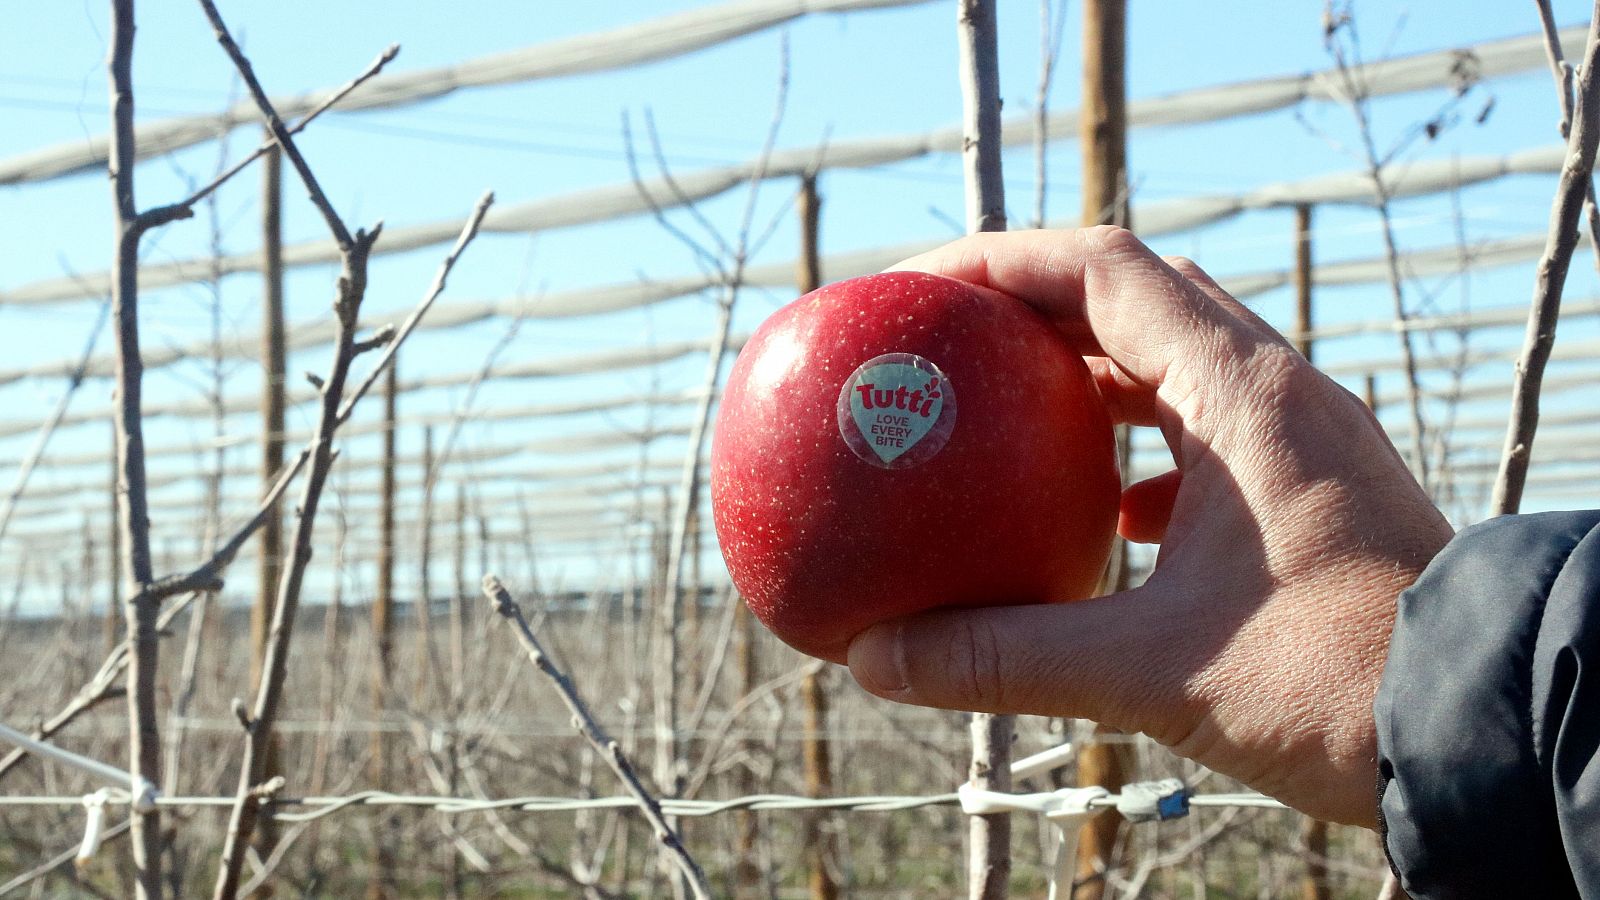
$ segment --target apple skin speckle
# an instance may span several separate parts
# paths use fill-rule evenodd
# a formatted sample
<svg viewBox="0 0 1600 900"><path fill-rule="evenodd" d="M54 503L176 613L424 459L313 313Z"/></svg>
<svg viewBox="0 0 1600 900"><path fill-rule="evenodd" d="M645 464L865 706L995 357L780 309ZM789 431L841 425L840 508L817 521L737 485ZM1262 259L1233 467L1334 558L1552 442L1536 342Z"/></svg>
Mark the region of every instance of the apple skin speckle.
<svg viewBox="0 0 1600 900"><path fill-rule="evenodd" d="M714 524L731 576L753 613L780 638L805 653L842 663L851 638L877 622L940 607L1072 601L1093 596L1112 545L1121 489L1111 422L1086 366L1061 333L1020 300L924 273L886 273L827 285L777 311L752 336L735 362L719 410L710 461ZM942 369L960 405L947 443L927 460L906 468L886 469L862 460L845 442L836 408L847 378L866 361L888 353L915 353Z"/></svg>

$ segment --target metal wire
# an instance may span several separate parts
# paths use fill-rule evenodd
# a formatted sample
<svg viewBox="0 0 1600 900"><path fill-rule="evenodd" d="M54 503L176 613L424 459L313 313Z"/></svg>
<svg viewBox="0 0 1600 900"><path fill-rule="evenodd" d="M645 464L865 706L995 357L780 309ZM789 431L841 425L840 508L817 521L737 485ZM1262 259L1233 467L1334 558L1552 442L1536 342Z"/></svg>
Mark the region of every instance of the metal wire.
<svg viewBox="0 0 1600 900"><path fill-rule="evenodd" d="M455 815L492 811L551 813L636 808L636 800L623 796L584 798L530 796L490 799L398 794L381 791L363 791L341 796L275 797L265 802L267 814L282 822L312 821L354 807L405 807ZM703 817L741 810L863 812L891 812L942 806L960 806L957 793L927 795L871 795L823 798L778 794L758 794L722 800L661 799L662 810L672 816ZM1256 793L1218 793L1193 796L1187 802L1195 807L1287 808L1276 800ZM0 795L0 806L82 806L85 799L80 795ZM177 796L155 798L157 807L229 807L237 801L233 796ZM112 790L106 802L112 805L129 804L133 798L126 791ZM1110 794L1089 804L1093 808L1115 808L1121 795ZM287 812L283 807L309 807L305 812Z"/></svg>

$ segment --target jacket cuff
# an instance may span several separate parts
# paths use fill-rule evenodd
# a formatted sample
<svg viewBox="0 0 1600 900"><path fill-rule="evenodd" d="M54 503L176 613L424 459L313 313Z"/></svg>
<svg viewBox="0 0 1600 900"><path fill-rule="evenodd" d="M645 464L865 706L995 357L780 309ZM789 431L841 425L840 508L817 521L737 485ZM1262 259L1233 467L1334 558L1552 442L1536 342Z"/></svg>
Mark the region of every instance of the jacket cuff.
<svg viewBox="0 0 1600 900"><path fill-rule="evenodd" d="M1379 819L1391 865L1412 898L1575 896L1573 862L1564 849L1564 814L1557 808L1573 799L1560 786L1554 768L1577 683L1563 675L1562 653L1589 653L1589 691L1597 689L1594 606L1600 605L1600 511L1501 517L1464 530L1437 557L1413 586L1401 595L1386 667L1375 703L1379 769ZM1575 717L1589 720L1588 732L1600 731L1595 706ZM1590 780L1600 776L1590 762Z"/></svg>

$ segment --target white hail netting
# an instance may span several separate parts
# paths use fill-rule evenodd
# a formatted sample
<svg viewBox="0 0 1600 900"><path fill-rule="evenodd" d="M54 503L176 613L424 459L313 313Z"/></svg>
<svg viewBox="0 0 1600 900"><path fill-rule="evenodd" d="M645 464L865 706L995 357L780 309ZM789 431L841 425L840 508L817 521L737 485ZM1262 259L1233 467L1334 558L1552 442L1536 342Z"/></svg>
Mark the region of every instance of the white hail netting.
<svg viewBox="0 0 1600 900"><path fill-rule="evenodd" d="M449 329L497 317L548 319L604 314L664 302L710 289L719 284L713 277L693 276L589 287L541 295L490 301L440 300L418 326L419 330ZM1347 172L1270 185L1248 192L1133 205L1141 236L1153 237L1176 234L1228 219L1246 211L1303 204L1372 203L1372 184L1364 173ZM1395 199L1439 193L1513 174L1558 174L1564 154L1561 146L1547 146L1502 156L1419 162L1392 173L1387 184ZM530 363L495 373L497 377L574 374L653 364L704 346L700 344L606 351L588 358ZM939 244L935 241L921 241L823 257L822 268L826 282L871 273ZM102 295L108 274L100 273L44 282L0 294L0 305L77 301ZM1543 232L1475 244L1471 251L1471 267L1483 269L1535 260L1545 245ZM1375 257L1317 265L1317 284L1340 285L1386 281L1387 259ZM1454 245L1407 252L1402 263L1413 277L1449 273L1461 268L1461 250ZM1241 300L1290 284L1292 271L1286 268L1221 277L1222 285ZM210 277L207 260L141 267L142 289ZM330 344L337 332L334 322L327 320L291 327L285 343L290 352ZM181 347L157 347L144 352L145 367L155 368L185 360L209 358L218 351L207 342ZM780 287L792 285L795 261L749 267L743 279L745 285ZM70 375L77 368L78 360L62 361L0 371L0 386L30 377ZM261 335L247 333L223 337L220 353L224 359L254 359L259 353ZM115 371L113 354L94 356L84 370L88 377L108 377ZM470 374L413 383L413 389L469 383ZM259 268L260 253L229 256L251 271ZM364 324L374 328L389 319L374 313ZM563 203L582 205L588 201L574 195ZM378 249L386 247L392 231L386 229ZM175 280L163 281L163 270Z"/></svg>
<svg viewBox="0 0 1600 900"><path fill-rule="evenodd" d="M693 50L811 13L906 5L924 0L831 0L824 2L737 2L434 70L379 76L351 95L340 110L411 104L462 87L501 84L627 65ZM749 180L761 165L755 161L676 175L671 188L662 180L606 187L495 208L484 223L484 230L526 233L614 219L715 196ZM495 300L441 301L421 324L423 329L448 329L499 317L546 319L593 315L648 306L715 287L713 278L689 276ZM1253 210L1302 204L1370 204L1373 187L1364 172L1343 172L1265 186L1245 192L1139 204L1134 213L1142 235L1181 233ZM1130 103L1129 122L1133 127L1195 123L1283 108L1308 99L1337 99L1337 78L1317 72L1189 91ZM1511 175L1558 173L1564 149L1553 144L1510 154L1413 163L1390 172L1388 187L1394 198L1434 194ZM958 128L777 151L764 165L767 178L790 177L817 168L867 167L960 148ZM706 352L704 341L681 341L560 356L497 366L486 374L491 379L541 378L641 368ZM1375 96L1453 84L1467 51L1449 50L1372 64L1363 73ZM456 452L451 464L483 463L528 452L577 453L683 435L688 429L670 425L639 434L614 430ZM103 140L41 151L0 163L0 184L62 176L103 164ZM511 420L654 405L667 409L693 404L699 391L505 407L472 414L475 420ZM255 121L255 112L241 107L219 117L196 117L141 126L141 154L156 155L217 137L223 128ZM105 293L109 277L103 272L38 282L0 293L0 306L79 302ZM1488 78L1544 66L1542 42L1530 35L1471 47L1473 73ZM876 271L937 242L917 242L829 256L822 261L825 281ZM1482 269L1527 262L1543 250L1543 233L1476 243L1466 264ZM392 253L453 241L462 223L450 221L386 229L376 253ZM1386 259L1372 258L1320 264L1314 276L1319 287L1380 282L1388 276ZM143 266L140 284L148 290L212 277L220 262L206 258ZM1499 307L1463 317L1441 316L1410 323L1417 331L1519 325L1526 314L1520 307ZM1457 273L1464 266L1461 249L1452 245L1405 253L1401 268L1411 277ZM159 472L160 460L194 461L198 449L193 444L150 447L152 491L193 482L193 474ZM31 504L104 490L104 484L87 480L30 491L15 515L20 519L60 512ZM1282 269L1223 277L1223 286L1242 299L1289 284L1292 272ZM290 328L290 351L322 346L333 339L333 323L324 320ZM793 283L793 262L750 267L744 278L749 285L787 287ZM336 262L331 241L285 247L286 266ZM213 347L198 345L146 349L148 368L212 355ZM72 361L0 370L0 386L32 377L69 375L77 365ZM462 372L402 380L402 392L471 384L480 373ZM199 417L213 413L204 402L150 403L146 416ZM1316 331L1321 338L1387 331L1398 327L1388 319L1336 325ZM223 339L223 358L255 358L260 336L249 334ZM45 469L107 465L104 453L47 456ZM1046 127L1054 138L1075 138L1077 112L1053 113ZM258 252L222 257L223 273L259 270ZM1006 126L1008 144L1032 141L1032 119L1018 116ZM1392 369L1393 359L1340 363L1336 375ZM284 100L286 116L311 109L327 92ZM1556 360L1588 358L1597 347L1576 343L1557 349ZM113 372L110 354L92 357L84 374L105 378ZM37 420L0 420L0 437L33 431ZM450 413L400 418L402 426L450 424ZM64 425L106 420L109 408L67 414ZM1502 396L1506 385L1467 385L1462 397ZM225 398L227 414L255 410L259 397ZM638 473L611 467L610 494L637 487L620 479ZM1583 386L1583 379L1555 376L1548 385L1552 393ZM1593 316L1600 307L1590 301L1566 306L1565 316ZM505 477L535 479L562 469L524 468ZM247 511L252 498L229 494L224 510ZM1423 368L1448 368L1458 360L1423 355ZM370 473L379 461L351 458L342 465ZM1506 359L1506 351L1478 351L1468 362ZM186 501L156 497L152 509L185 508ZM351 423L346 435L376 432L377 423ZM1583 29L1567 29L1562 40L1577 46ZM310 390L291 391L291 403L309 400ZM233 466L224 473L249 477L250 469ZM745 338L735 335L728 348L736 352ZM307 434L290 432L291 448ZM1140 444L1141 457L1160 448Z"/></svg>
<svg viewBox="0 0 1600 900"><path fill-rule="evenodd" d="M346 111L398 107L433 99L461 89L517 83L624 68L677 56L783 24L804 15L913 5L930 0L742 0L690 10L600 33L561 39L439 68L380 75L364 83L338 104ZM259 112L252 102L242 102L223 114L179 118L139 125L136 156L142 160L214 140L235 128L260 124ZM103 134L62 146L47 148L0 161L0 185L48 180L105 166L108 138ZM271 99L285 121L310 112L337 91L333 88ZM442 240L454 240L454 231Z"/></svg>

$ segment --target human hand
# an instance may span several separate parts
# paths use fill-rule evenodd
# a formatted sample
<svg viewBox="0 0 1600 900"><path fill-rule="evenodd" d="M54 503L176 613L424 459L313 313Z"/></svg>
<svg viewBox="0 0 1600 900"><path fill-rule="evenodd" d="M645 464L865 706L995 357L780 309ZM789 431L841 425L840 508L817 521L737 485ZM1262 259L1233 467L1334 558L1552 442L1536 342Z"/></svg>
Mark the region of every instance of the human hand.
<svg viewBox="0 0 1600 900"><path fill-rule="evenodd" d="M1087 359L1115 421L1160 428L1176 462L1176 470L1126 489L1118 529L1129 540L1161 543L1157 565L1144 586L1079 603L936 611L874 626L853 640L848 657L852 673L865 689L892 700L952 709L1089 718L1125 731L1141 731L1176 752L1321 819L1374 827L1376 752L1372 706L1384 665L1397 598L1453 535L1363 402L1309 365L1277 332L1231 297L1189 260L1159 258L1121 228L974 235L898 265L990 287L1029 303L1063 330Z"/></svg>

